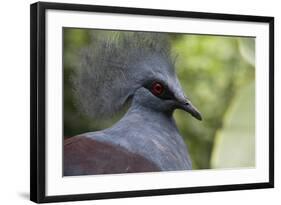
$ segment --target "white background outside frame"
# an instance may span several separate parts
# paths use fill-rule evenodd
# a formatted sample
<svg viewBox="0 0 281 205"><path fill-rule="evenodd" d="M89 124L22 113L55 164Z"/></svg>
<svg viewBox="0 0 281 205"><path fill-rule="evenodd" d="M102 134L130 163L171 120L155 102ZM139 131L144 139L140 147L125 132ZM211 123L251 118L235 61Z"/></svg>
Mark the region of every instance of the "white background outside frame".
<svg viewBox="0 0 281 205"><path fill-rule="evenodd" d="M29 88L29 68L30 64L29 55L29 4L35 2L34 0L13 0L11 1L3 1L0 10L1 23L0 54L1 58L0 65L0 88L1 98L0 102L1 146L0 152L1 168L0 182L1 204L15 204L30 205L35 203L29 201L29 121L29 97L30 93ZM160 204L164 205L177 204L194 204L198 205L203 204L218 205L257 204L279 204L281 187L281 167L281 149L275 149L275 189L266 189L220 192L177 195L117 199L79 202L69 202L64 204L105 205L127 205ZM256 15L264 15L275 16L275 56L279 56L281 52L281 20L280 5L279 1L232 0L228 1L222 0L214 0L210 1L200 0L193 1L179 0L168 1L154 0L130 1L132 0L85 0L82 2L86 4L109 5L151 8L179 10L211 12ZM281 69L281 58L275 58L275 105L281 105L281 95L279 89L281 86ZM279 126L281 119L281 106L275 106L275 148L281 147L281 126ZM75 0L60 0L60 2L73 3L81 3L81 1ZM57 0L48 0L48 2L57 2ZM52 203L60 205L63 203ZM10 76L13 76L12 81Z"/></svg>

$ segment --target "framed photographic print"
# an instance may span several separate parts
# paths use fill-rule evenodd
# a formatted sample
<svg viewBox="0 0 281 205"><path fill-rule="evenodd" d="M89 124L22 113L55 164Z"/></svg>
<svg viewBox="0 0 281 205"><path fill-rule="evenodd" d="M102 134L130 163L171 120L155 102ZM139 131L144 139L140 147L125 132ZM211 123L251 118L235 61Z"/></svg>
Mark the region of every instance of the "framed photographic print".
<svg viewBox="0 0 281 205"><path fill-rule="evenodd" d="M39 2L31 5L31 164L30 199L35 202L52 202L175 194L265 188L274 188L274 86L274 17L147 9Z"/></svg>

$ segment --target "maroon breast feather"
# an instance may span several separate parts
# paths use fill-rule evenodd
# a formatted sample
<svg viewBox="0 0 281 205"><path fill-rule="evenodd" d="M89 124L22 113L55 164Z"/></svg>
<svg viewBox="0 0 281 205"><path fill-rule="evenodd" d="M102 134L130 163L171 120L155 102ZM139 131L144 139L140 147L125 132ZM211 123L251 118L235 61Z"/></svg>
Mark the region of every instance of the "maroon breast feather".
<svg viewBox="0 0 281 205"><path fill-rule="evenodd" d="M114 146L108 143L100 142L93 139L88 138L84 136L77 136L66 139L64 142L63 168L64 172L64 176L90 175L105 174L129 173L144 172L149 172L160 171L157 165L145 158L140 155L131 152L119 146Z"/></svg>

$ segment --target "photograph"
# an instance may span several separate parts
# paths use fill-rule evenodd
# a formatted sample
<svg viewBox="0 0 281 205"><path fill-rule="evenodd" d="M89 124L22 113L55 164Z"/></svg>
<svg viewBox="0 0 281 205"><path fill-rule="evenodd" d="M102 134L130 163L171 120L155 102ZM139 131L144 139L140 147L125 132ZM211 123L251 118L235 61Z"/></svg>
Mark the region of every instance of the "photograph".
<svg viewBox="0 0 281 205"><path fill-rule="evenodd" d="M30 6L30 84L30 116L30 199L35 202L56 202L195 193L268 188L274 188L274 18L270 16L237 15L224 13L216 13L122 7L112 7L96 5L38 2Z"/></svg>
<svg viewBox="0 0 281 205"><path fill-rule="evenodd" d="M255 37L178 33L112 30L63 27L63 176L68 176L133 173L144 172L178 171L209 169L239 169L255 167Z"/></svg>
<svg viewBox="0 0 281 205"><path fill-rule="evenodd" d="M275 58L281 50L278 38L281 34L281 17L280 6L266 1L217 0L211 1L168 1L92 0L79 1L73 0L55 1L13 0L3 2L0 14L2 18L0 75L1 101L1 134L2 138L1 145L1 193L0 204L29 205L33 203L108 205L189 204L220 205L269 204L280 199L281 186L277 175L281 172L281 163L276 163L276 157L281 156L281 149L277 149L281 129L278 125L281 111L281 96L276 88L281 87L280 58Z"/></svg>

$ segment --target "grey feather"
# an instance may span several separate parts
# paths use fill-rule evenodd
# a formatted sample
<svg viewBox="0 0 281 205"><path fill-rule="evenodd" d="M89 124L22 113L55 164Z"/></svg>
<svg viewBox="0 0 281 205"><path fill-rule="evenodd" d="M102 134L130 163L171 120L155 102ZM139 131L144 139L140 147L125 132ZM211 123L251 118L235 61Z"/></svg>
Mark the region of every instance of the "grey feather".
<svg viewBox="0 0 281 205"><path fill-rule="evenodd" d="M110 117L123 108L130 99L136 89L139 87L138 80L135 76L142 68L137 66L143 61L153 55L161 56L168 64L173 64L172 60L169 55L170 51L169 42L167 34L138 32L123 32L105 36L93 37L91 43L88 47L82 49L78 60L79 64L76 66L75 73L72 78L75 96L78 106L82 112L94 118L105 118Z"/></svg>

